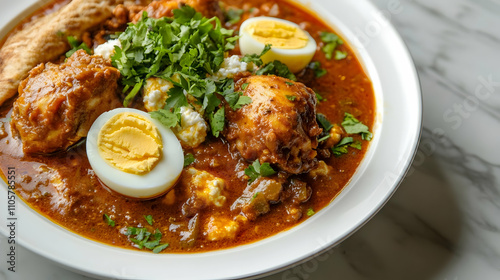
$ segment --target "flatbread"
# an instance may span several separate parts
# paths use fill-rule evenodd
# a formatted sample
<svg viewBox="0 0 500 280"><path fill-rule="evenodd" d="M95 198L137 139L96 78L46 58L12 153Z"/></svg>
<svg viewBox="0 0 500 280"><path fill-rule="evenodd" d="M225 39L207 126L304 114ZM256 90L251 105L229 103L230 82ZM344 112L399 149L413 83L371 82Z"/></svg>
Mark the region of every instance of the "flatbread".
<svg viewBox="0 0 500 280"><path fill-rule="evenodd" d="M79 39L85 31L97 25L113 15L112 13L115 6L124 2L117 0L74 0L57 12L42 17L9 38L0 51L0 105L10 98L17 94L19 83L28 76L29 71L38 64L56 59L70 48L67 41L67 36L73 36Z"/></svg>

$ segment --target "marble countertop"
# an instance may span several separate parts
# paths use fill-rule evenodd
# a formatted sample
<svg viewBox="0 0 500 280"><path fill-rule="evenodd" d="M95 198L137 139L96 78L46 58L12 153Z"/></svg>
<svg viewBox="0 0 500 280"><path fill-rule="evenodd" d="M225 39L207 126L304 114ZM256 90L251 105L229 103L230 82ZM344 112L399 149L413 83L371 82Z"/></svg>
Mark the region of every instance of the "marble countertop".
<svg viewBox="0 0 500 280"><path fill-rule="evenodd" d="M392 199L372 220L343 243L317 258L278 274L263 279L270 280L329 279L359 280L366 279L417 279L454 280L477 279L500 279L500 147L500 38L500 0L371 0L383 11L387 11L390 5L401 5L396 13L385 13L405 40L415 61L422 84L424 111L424 128L419 150L410 172ZM18 252L18 262L22 268L17 273L8 273L3 262L0 266L0 279L78 280L91 279L65 270L21 247ZM1 236L0 244L5 244L5 238Z"/></svg>

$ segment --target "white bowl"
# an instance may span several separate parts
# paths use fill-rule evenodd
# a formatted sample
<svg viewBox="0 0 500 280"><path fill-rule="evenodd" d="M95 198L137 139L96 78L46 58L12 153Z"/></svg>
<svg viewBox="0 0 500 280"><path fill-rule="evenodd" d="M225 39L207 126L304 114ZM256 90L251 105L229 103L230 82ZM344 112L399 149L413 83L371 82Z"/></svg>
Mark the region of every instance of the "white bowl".
<svg viewBox="0 0 500 280"><path fill-rule="evenodd" d="M103 278L134 279L221 279L250 278L270 274L313 257L338 244L358 229L380 210L397 188L411 164L420 137L422 106L420 90L417 74L408 51L403 42L391 25L368 0L347 1L343 0L300 0L317 13L348 41L349 45L354 49L366 72L372 81L376 96L377 112L374 136L366 155L351 181L337 198L329 205L301 224L264 240L230 249L198 254L154 254L117 248L89 240L66 230L38 214L18 199L16 205L17 227L17 241L27 248L72 270L91 276ZM34 0L9 1L1 0L0 23L0 36L4 36L15 23L41 5ZM4 201L0 210L0 220L3 225L7 224L7 207ZM7 189L2 181L0 189L0 198L7 200ZM6 226L0 226L0 233L8 235Z"/></svg>

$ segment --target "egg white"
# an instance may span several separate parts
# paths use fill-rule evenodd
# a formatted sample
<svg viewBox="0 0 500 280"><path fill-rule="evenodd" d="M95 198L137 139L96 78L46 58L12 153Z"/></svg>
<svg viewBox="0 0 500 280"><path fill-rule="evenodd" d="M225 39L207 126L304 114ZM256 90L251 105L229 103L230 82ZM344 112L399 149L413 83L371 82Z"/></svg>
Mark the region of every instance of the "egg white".
<svg viewBox="0 0 500 280"><path fill-rule="evenodd" d="M283 49L271 46L271 50L266 53L262 58L263 62L265 63L278 60L287 65L291 72L296 73L305 68L311 61L316 51L317 45L315 41L309 33L303 30L308 37L308 41L305 47L296 49ZM246 30L249 25L255 22L262 21L275 21L290 25L302 30L297 24L283 19L262 16L260 17L249 18L242 23L240 29L240 36L239 40L240 50L243 55L250 54L260 54L266 45L254 39Z"/></svg>
<svg viewBox="0 0 500 280"><path fill-rule="evenodd" d="M119 108L104 113L98 117L91 127L87 136L86 145L88 159L95 173L102 182L108 187L114 191L129 197L140 198L154 198L170 190L176 183L183 169L184 158L182 148L174 133L169 129L164 126L158 121L150 117L148 113L139 110L127 108ZM132 174L120 170L110 165L101 156L97 145L99 133L107 121L115 115L123 112L135 113L141 115L151 121L157 128L161 137L163 146L161 159L151 171L143 175Z"/></svg>

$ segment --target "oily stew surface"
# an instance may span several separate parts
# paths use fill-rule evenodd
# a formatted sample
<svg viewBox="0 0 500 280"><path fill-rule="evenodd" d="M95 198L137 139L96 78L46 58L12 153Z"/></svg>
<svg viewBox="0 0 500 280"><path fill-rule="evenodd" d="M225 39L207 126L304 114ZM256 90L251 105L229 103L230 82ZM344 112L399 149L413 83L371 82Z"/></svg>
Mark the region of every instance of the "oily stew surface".
<svg viewBox="0 0 500 280"><path fill-rule="evenodd" d="M352 50L345 44L339 44L336 49L348 55L343 59L327 59L321 48L327 43L322 43L321 32L335 32L322 21L300 7L282 0L223 0L226 18L229 10L242 11L239 21L235 20L234 24L226 23L225 28L237 30L245 19L256 16L269 16L281 18L298 24L314 38L318 45L312 61L317 61L327 73L317 79L313 69L308 69L296 74L297 80L320 95L324 100L316 101L316 113L322 113L340 132L340 139L351 137L353 141L361 143L361 149L345 146L347 153L337 156L333 155L331 147L323 148L325 144L320 142L317 149L318 153L313 163L315 167L301 174L289 174L275 165L271 165L278 173L269 177L260 177L250 185L245 171L254 160L245 160L226 138L227 131L222 132L221 137L207 136L206 140L195 148L184 147L184 154L193 154L195 161L185 168L177 184L168 194L149 200L142 200L125 197L110 190L100 182L88 162L84 141L78 142L68 149L48 154L24 154L22 142L10 121L16 96L5 102L0 111L0 162L2 173L7 174L8 167L15 167L18 175L16 192L29 206L61 226L88 238L108 244L137 250L137 246L131 239L135 234L127 235L127 228L145 228L153 234L158 230L162 234L160 244L170 244L161 252L199 252L231 247L259 240L283 231L303 221L330 203L349 181L362 159L370 143L359 134L348 134L340 128L347 112L372 130L375 114L375 102L371 83L363 71ZM193 170L204 171L224 181L224 187L221 193L226 199L220 203L205 203L192 191L190 177ZM88 44L99 44L107 30L115 32L125 27L118 23L114 26L102 25L89 33ZM131 106L144 109L140 99L136 99ZM240 54L237 44L231 54ZM61 63L65 58L59 58L51 62ZM129 10L139 9L139 4ZM115 23L119 16L114 14ZM116 91L121 92L121 84ZM114 226L109 225L112 219Z"/></svg>

